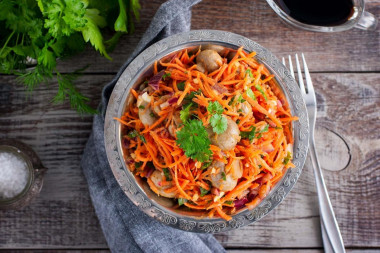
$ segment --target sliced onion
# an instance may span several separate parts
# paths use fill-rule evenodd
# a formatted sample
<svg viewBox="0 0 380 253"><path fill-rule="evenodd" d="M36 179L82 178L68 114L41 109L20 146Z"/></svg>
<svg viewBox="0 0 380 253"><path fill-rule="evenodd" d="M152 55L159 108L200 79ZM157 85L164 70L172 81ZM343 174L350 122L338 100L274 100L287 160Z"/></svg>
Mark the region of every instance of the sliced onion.
<svg viewBox="0 0 380 253"><path fill-rule="evenodd" d="M164 71L161 71L157 73L157 74L150 78L150 79L148 83L149 86L152 87L153 90L158 90L159 86L159 82L161 81L162 77L165 73Z"/></svg>
<svg viewBox="0 0 380 253"><path fill-rule="evenodd" d="M279 110L282 106L282 104L280 100L277 100L277 107Z"/></svg>
<svg viewBox="0 0 380 253"><path fill-rule="evenodd" d="M235 200L234 203L235 208L239 208L238 209L243 207L248 201L248 200L247 198L243 198L239 200Z"/></svg>
<svg viewBox="0 0 380 253"><path fill-rule="evenodd" d="M175 103L177 103L178 99L178 97L173 97L169 99L168 100L167 102L171 105Z"/></svg>
<svg viewBox="0 0 380 253"><path fill-rule="evenodd" d="M150 167L146 167L144 170L146 171L146 177L149 178L154 171L155 169Z"/></svg>
<svg viewBox="0 0 380 253"><path fill-rule="evenodd" d="M229 91L223 86L217 83L216 84L212 86L212 90L213 89L218 92L218 93L223 94Z"/></svg>
<svg viewBox="0 0 380 253"><path fill-rule="evenodd" d="M269 153L275 150L274 149L274 148L272 144L268 144L263 146L262 145L262 150L267 153Z"/></svg>
<svg viewBox="0 0 380 253"><path fill-rule="evenodd" d="M218 188L214 187L211 189L211 193L217 196L219 196L220 193Z"/></svg>

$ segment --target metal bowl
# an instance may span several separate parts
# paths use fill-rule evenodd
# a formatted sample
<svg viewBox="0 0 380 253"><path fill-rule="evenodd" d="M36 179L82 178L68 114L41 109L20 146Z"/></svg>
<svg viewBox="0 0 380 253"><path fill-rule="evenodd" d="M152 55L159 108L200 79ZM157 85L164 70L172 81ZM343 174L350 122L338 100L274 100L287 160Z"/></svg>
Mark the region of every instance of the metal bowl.
<svg viewBox="0 0 380 253"><path fill-rule="evenodd" d="M306 107L297 84L289 72L271 52L249 39L239 35L228 32L211 30L196 30L171 36L152 45L135 58L125 70L119 79L111 95L107 109L105 120L105 145L109 163L115 177L122 189L132 202L148 215L160 221L165 224L181 230L204 233L214 233L227 231L247 225L260 219L276 207L292 189L301 173L306 158L308 147L308 121ZM130 93L130 89L138 86L144 78L152 73L152 67L155 61L167 57L180 50L203 44L214 44L223 46L227 48L236 49L242 46L249 52L253 51L257 52L256 59L265 65L270 72L275 75L272 86L282 96L288 101L288 105L293 115L299 116L299 120L293 123L294 146L293 150L294 154L293 162L296 167L288 170L283 177L260 204L252 210L244 208L233 215L231 221L226 221L220 218L209 218L196 211L174 209L172 200L158 196L152 192L146 182L140 178L133 175L128 168L124 160L126 155L123 151L121 143L122 127L120 123L113 118L123 116Z"/></svg>

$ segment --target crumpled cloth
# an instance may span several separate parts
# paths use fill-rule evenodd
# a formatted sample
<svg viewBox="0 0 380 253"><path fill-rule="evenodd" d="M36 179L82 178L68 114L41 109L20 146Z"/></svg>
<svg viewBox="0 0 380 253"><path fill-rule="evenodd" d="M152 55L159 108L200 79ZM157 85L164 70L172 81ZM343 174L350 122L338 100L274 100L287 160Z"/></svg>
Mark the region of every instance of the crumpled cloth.
<svg viewBox="0 0 380 253"><path fill-rule="evenodd" d="M203 252L226 252L221 244L210 234L199 234L178 230L165 225L143 213L131 202L121 189L114 177L107 159L104 141L104 117L108 101L112 91L119 77L128 65L142 50L159 40L170 35L190 30L191 14L191 7L202 0L171 0L162 4L153 18L151 23L135 50L112 81L103 88L102 99L99 109L100 113L94 116L93 129L86 146L82 157L81 164L83 171L88 183L90 195L98 218L105 237L112 252Z"/></svg>

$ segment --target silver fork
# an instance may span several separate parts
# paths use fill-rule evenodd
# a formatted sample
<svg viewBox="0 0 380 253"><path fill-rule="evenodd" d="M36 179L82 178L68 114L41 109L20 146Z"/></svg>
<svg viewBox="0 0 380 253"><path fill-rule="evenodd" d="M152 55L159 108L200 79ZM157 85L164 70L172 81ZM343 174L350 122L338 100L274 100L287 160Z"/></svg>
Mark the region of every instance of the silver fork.
<svg viewBox="0 0 380 253"><path fill-rule="evenodd" d="M315 177L320 211L322 236L325 252L329 252L344 253L345 251L343 240L339 228L330 200L324 180L322 171L319 164L314 142L314 133L317 110L316 98L311 78L303 52L302 56L306 85L306 89L304 83L301 68L297 53L295 56L297 70L300 90L303 97L306 103L310 127L309 140L310 146L309 150ZM294 79L294 74L291 56L288 56L289 65L289 69ZM284 57L281 62L286 66Z"/></svg>

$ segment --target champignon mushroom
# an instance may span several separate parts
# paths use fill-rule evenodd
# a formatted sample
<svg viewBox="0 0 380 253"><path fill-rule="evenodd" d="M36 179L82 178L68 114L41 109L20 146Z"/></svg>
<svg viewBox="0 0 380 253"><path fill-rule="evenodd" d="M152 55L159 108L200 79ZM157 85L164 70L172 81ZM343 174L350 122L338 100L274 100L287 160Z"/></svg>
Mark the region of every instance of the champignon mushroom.
<svg viewBox="0 0 380 253"><path fill-rule="evenodd" d="M208 72L212 72L218 69L222 63L222 57L214 50L206 49L208 50L201 51L196 58L197 68L199 71L203 72L207 71Z"/></svg>
<svg viewBox="0 0 380 253"><path fill-rule="evenodd" d="M208 169L208 170L212 170L210 176L211 174L211 184L215 187L224 192L229 191L230 191L236 187L238 179L242 176L243 172L243 171L238 160L235 160L232 164L233 168L232 172L227 174L225 172L225 164L219 161L214 161Z"/></svg>
<svg viewBox="0 0 380 253"><path fill-rule="evenodd" d="M223 150L232 150L240 140L241 139L240 135L240 131L237 124L232 119L228 118L227 121L227 127L226 131L219 135L214 133L210 127L206 129L208 133L209 137L210 140L212 144L217 146Z"/></svg>
<svg viewBox="0 0 380 253"><path fill-rule="evenodd" d="M152 125L156 121L156 117L153 114L153 112L150 106L150 99L151 99L147 92L146 92L139 96L138 97L137 101L136 105L137 105L139 109L138 112L139 118L144 125L148 125L148 126Z"/></svg>
<svg viewBox="0 0 380 253"><path fill-rule="evenodd" d="M201 48L202 52L204 50L212 50L216 51L219 55L223 55L223 54L226 50L226 48L222 46L218 45L209 44L205 45L202 45Z"/></svg>
<svg viewBox="0 0 380 253"><path fill-rule="evenodd" d="M173 185L171 181L167 181L168 183L169 184L162 185L161 182L164 181L164 173L157 170L156 170L151 174L150 179L152 180L150 180L154 185L154 187L151 186L149 181L148 179L148 183L153 189L156 188L158 192L155 192L159 195L169 198L174 198L176 194L174 190L174 192L170 192L168 193L163 190L173 187Z"/></svg>

